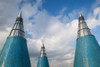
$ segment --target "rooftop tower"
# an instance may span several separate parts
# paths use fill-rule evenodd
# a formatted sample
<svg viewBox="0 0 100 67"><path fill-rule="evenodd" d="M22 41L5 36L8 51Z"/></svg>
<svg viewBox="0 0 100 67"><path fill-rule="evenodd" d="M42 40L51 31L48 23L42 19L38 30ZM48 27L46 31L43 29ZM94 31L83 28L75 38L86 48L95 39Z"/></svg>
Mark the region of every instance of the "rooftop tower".
<svg viewBox="0 0 100 67"><path fill-rule="evenodd" d="M87 25L83 16L81 15L80 14L79 19L78 32L78 36L76 42L76 49L74 63L74 67L100 67L100 47L95 37L91 32Z"/></svg>
<svg viewBox="0 0 100 67"><path fill-rule="evenodd" d="M38 60L37 67L49 67L49 64L48 59L46 55L44 43L43 46L41 48L40 56Z"/></svg>
<svg viewBox="0 0 100 67"><path fill-rule="evenodd" d="M31 67L29 56L27 46L27 41L26 41L24 29L23 24L22 14L21 11L16 19L16 21L7 39L1 52L0 57L0 67Z"/></svg>

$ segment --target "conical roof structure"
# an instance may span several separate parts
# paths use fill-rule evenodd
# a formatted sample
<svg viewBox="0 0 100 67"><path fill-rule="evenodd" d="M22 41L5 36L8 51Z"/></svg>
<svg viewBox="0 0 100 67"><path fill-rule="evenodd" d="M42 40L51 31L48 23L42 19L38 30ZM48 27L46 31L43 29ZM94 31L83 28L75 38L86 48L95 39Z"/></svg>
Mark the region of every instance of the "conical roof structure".
<svg viewBox="0 0 100 67"><path fill-rule="evenodd" d="M37 67L49 67L49 64L48 59L46 55L44 43L43 46L41 48L40 56L38 60Z"/></svg>
<svg viewBox="0 0 100 67"><path fill-rule="evenodd" d="M74 63L74 67L100 67L100 47L95 37L91 32L87 25L83 16L81 14L79 18L78 32L78 36L76 42L76 49Z"/></svg>
<svg viewBox="0 0 100 67"><path fill-rule="evenodd" d="M18 18L17 16L16 21L10 33L9 37L13 36L17 36L20 37L25 38L25 34L23 25L23 21L21 11L18 15Z"/></svg>
<svg viewBox="0 0 100 67"><path fill-rule="evenodd" d="M0 57L0 67L31 67L29 56L27 46L27 41L26 41L24 29L23 24L22 14L20 12L18 16L16 19L16 21L7 39L1 52Z"/></svg>

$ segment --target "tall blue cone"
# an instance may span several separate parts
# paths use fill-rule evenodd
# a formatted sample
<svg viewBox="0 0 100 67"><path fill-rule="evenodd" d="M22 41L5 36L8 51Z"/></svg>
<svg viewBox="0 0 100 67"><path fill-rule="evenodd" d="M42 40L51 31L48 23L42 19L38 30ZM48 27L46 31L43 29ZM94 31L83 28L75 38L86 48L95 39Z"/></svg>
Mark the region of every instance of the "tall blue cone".
<svg viewBox="0 0 100 67"><path fill-rule="evenodd" d="M91 32L86 23L83 16L81 15L80 14L79 20L78 35L78 37L76 41L76 49L74 63L74 67L100 67L100 47L95 37Z"/></svg>
<svg viewBox="0 0 100 67"><path fill-rule="evenodd" d="M46 55L44 43L43 46L41 48L40 56L38 60L37 67L49 67L49 64L48 59Z"/></svg>
<svg viewBox="0 0 100 67"><path fill-rule="evenodd" d="M27 46L27 42L25 38L25 33L23 27L23 21L21 13L19 13L18 18L17 16L16 21L11 31L9 36L8 37L5 43L0 55L0 67L31 67L29 56Z"/></svg>

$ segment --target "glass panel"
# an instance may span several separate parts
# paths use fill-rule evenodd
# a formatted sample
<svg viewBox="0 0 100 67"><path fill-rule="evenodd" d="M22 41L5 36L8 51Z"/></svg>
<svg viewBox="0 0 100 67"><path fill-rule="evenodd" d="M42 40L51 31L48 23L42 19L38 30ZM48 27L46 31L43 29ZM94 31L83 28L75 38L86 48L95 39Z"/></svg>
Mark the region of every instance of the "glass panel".
<svg viewBox="0 0 100 67"><path fill-rule="evenodd" d="M14 30L12 30L10 36L13 36L14 32Z"/></svg>
<svg viewBox="0 0 100 67"><path fill-rule="evenodd" d="M91 35L90 29L85 29L84 31L85 35Z"/></svg>
<svg viewBox="0 0 100 67"><path fill-rule="evenodd" d="M20 26L18 23L16 29L20 29L19 25Z"/></svg>
<svg viewBox="0 0 100 67"><path fill-rule="evenodd" d="M84 36L84 34L83 30L80 30L80 36Z"/></svg>
<svg viewBox="0 0 100 67"><path fill-rule="evenodd" d="M13 28L14 30L16 27L16 23Z"/></svg>
<svg viewBox="0 0 100 67"><path fill-rule="evenodd" d="M87 30L89 29L84 29L84 35L88 35L88 31Z"/></svg>
<svg viewBox="0 0 100 67"><path fill-rule="evenodd" d="M89 27L85 24L87 23L82 23L82 27L84 28L88 28Z"/></svg>
<svg viewBox="0 0 100 67"><path fill-rule="evenodd" d="M84 23L86 21L82 20L81 19L80 23Z"/></svg>
<svg viewBox="0 0 100 67"><path fill-rule="evenodd" d="M87 28L89 27L85 24L87 23L81 23L79 26L80 29Z"/></svg>
<svg viewBox="0 0 100 67"><path fill-rule="evenodd" d="M22 24L20 27L21 30L24 30L22 28Z"/></svg>
<svg viewBox="0 0 100 67"><path fill-rule="evenodd" d="M18 30L15 30L14 32L14 36L18 36Z"/></svg>
<svg viewBox="0 0 100 67"><path fill-rule="evenodd" d="M24 31L23 26L23 22L17 21L16 21L14 26L12 30L10 35L8 36L16 36L25 37L25 33L22 31Z"/></svg>

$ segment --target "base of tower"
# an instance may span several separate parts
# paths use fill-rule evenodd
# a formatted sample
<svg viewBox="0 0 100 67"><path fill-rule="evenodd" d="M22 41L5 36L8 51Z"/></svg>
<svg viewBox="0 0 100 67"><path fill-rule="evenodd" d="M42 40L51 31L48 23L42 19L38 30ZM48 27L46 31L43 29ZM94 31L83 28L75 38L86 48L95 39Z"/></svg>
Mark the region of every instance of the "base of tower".
<svg viewBox="0 0 100 67"><path fill-rule="evenodd" d="M78 39L77 38L76 51L75 56L74 67L100 67L100 47L97 41L94 36L85 36L83 37L82 37Z"/></svg>
<svg viewBox="0 0 100 67"><path fill-rule="evenodd" d="M38 62L37 67L49 67L49 65L47 57L40 57L38 60Z"/></svg>
<svg viewBox="0 0 100 67"><path fill-rule="evenodd" d="M26 40L24 38L18 37L8 37L1 52L0 57L0 67L31 67L29 56L27 46Z"/></svg>

